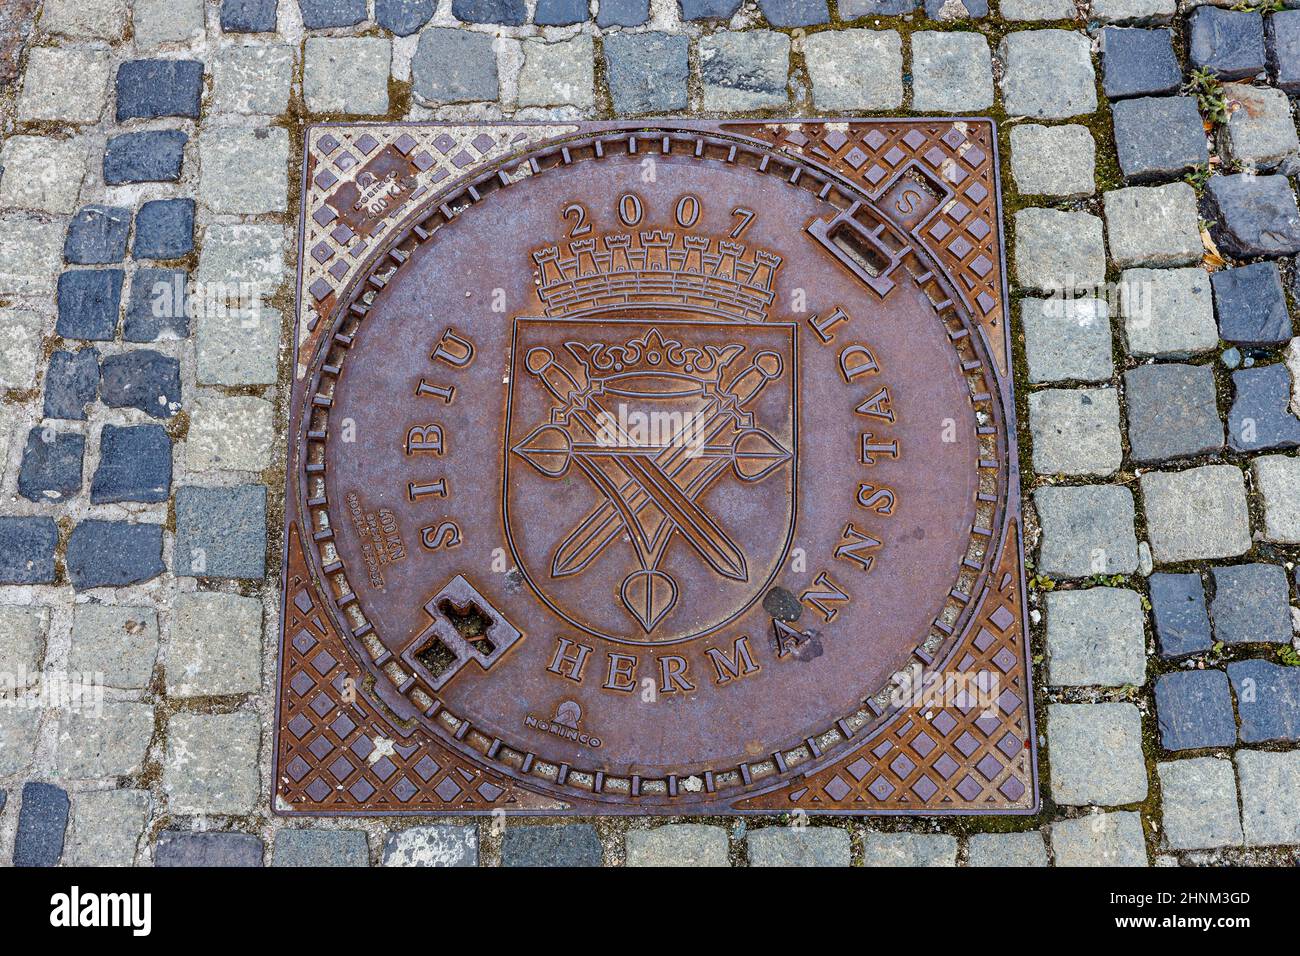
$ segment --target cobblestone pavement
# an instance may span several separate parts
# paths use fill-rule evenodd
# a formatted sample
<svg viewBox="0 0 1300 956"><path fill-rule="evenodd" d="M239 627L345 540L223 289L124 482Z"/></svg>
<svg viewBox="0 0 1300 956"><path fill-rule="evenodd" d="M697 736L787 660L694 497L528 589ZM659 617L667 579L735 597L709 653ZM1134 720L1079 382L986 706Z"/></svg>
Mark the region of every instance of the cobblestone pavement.
<svg viewBox="0 0 1300 956"><path fill-rule="evenodd" d="M1295 648L1300 489L1296 252L1300 252L1295 94L1300 93L1300 13L1295 0L1178 6L1170 0L1001 0L867 0L282 0L49 0L6 4L0 48L0 391L0 663L7 706L0 708L0 859L17 864L444 865L498 864L955 865L1295 863L1300 842L1300 664ZM290 282L301 123L318 118L609 118L640 114L869 115L907 112L991 115L999 120L1015 312L1022 465L1026 478L1044 809L1031 818L575 822L279 820L268 813ZM252 324L184 300L197 283L244 283L266 306ZM97 709L67 699L68 675L100 672L107 688ZM160 282L175 290L173 309L156 310L148 293ZM1066 306L1051 292L1089 289Z"/></svg>

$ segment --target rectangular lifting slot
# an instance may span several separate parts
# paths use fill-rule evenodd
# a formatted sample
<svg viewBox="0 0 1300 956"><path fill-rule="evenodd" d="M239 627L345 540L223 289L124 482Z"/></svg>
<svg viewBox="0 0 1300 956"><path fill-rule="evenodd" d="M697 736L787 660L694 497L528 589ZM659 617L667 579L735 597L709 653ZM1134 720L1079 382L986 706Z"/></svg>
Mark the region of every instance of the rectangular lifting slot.
<svg viewBox="0 0 1300 956"><path fill-rule="evenodd" d="M891 276L909 247L903 245L898 251L890 251L878 234L884 227L884 222L875 230L869 230L857 218L862 203L856 202L830 220L816 220L807 229L809 234L865 284L883 298L896 285Z"/></svg>

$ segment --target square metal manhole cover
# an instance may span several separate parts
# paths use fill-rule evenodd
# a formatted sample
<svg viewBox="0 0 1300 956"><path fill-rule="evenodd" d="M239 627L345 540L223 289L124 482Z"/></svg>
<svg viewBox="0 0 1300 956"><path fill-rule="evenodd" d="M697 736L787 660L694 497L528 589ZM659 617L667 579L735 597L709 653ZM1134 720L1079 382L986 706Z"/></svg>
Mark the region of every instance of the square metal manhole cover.
<svg viewBox="0 0 1300 956"><path fill-rule="evenodd" d="M307 131L287 486L275 808L290 813L850 813L1034 812L1037 792L995 133L988 119L863 121L328 125Z"/></svg>

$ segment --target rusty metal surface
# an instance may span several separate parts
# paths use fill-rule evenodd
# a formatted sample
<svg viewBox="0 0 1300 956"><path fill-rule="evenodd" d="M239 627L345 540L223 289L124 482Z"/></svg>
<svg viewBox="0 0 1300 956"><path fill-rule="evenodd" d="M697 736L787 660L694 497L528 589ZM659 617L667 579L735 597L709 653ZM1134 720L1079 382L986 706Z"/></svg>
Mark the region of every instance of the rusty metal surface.
<svg viewBox="0 0 1300 956"><path fill-rule="evenodd" d="M989 120L852 122L325 126L308 131L286 510L285 592L277 737L277 811L311 813L485 812L674 814L793 811L856 813L1031 812L1037 805L1020 534L993 128Z"/></svg>

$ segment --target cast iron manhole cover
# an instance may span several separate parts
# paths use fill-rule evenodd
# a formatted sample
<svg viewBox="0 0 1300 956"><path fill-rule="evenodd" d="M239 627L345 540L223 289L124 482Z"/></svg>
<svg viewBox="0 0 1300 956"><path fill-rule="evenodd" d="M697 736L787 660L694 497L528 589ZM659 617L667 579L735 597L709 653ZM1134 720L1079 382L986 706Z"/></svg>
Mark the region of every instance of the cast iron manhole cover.
<svg viewBox="0 0 1300 956"><path fill-rule="evenodd" d="M1024 600L994 129L986 119L851 122L321 126L308 131L287 490L276 807L283 812L826 812L880 813L1033 811L1037 804Z"/></svg>

